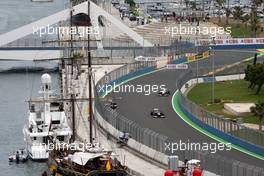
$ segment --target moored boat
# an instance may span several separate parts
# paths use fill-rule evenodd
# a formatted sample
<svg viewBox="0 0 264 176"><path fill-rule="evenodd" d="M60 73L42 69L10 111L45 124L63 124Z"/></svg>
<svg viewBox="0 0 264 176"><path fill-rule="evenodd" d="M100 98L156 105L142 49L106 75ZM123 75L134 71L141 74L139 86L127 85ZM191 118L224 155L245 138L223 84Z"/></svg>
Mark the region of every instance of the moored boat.
<svg viewBox="0 0 264 176"><path fill-rule="evenodd" d="M9 162L18 162L16 163L22 162L26 162L28 159L28 155L25 149L20 149L14 152L14 153L9 156Z"/></svg>
<svg viewBox="0 0 264 176"><path fill-rule="evenodd" d="M23 129L25 144L26 142L26 150L32 160L47 160L49 156L49 151L51 146L54 142L69 143L72 133L72 131L69 125L64 111L62 102L58 102L56 98L52 96L53 91L51 89L51 78L49 74L44 74L41 78L42 86L39 92L42 96L38 99L29 101L29 105L30 109L29 112L29 116L25 125Z"/></svg>

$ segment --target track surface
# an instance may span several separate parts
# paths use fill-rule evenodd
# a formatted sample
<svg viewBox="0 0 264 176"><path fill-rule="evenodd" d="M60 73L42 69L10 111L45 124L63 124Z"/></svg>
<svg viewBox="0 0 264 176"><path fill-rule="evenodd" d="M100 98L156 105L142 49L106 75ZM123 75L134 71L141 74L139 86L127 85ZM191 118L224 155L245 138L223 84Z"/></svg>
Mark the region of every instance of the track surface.
<svg viewBox="0 0 264 176"><path fill-rule="evenodd" d="M142 94L132 93L116 93L114 94L114 96L112 92L109 96L120 97L122 98L115 99L118 105L118 109L119 113L132 120L136 122L142 126L153 130L159 133L167 136L175 142L184 141L188 141L197 143L201 143L205 142L209 143L214 142L218 143L218 142L199 132L191 127L182 120L174 111L171 104L171 97L158 97L157 94L153 94L146 96ZM156 85L165 84L166 86L172 93L176 91L176 80L185 72L181 70L162 70L139 78L131 81L125 84L142 85L147 85L145 84ZM219 52L216 52L215 59L215 65L217 66L231 64L242 60L247 58L252 57L253 53L248 53L230 52L223 51ZM243 162L248 164L253 165L264 168L264 161L251 156L236 150L232 149L231 151L218 151L217 154ZM165 119L153 119L150 115L150 111L155 107L160 109L165 113L166 117ZM199 66L206 68L210 68L212 63L211 58L205 60L199 61ZM194 68L197 63L193 63L189 65Z"/></svg>

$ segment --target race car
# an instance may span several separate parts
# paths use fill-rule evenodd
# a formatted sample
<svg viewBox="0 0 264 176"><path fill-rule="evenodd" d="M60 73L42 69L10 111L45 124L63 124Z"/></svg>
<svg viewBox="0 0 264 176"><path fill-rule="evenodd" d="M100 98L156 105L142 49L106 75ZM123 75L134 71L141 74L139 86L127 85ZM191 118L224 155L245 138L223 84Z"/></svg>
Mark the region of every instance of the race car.
<svg viewBox="0 0 264 176"><path fill-rule="evenodd" d="M165 118L165 116L158 108L154 108L151 112L150 115L154 118Z"/></svg>
<svg viewBox="0 0 264 176"><path fill-rule="evenodd" d="M166 97L170 95L170 91L166 89L159 91L158 94L160 96Z"/></svg>
<svg viewBox="0 0 264 176"><path fill-rule="evenodd" d="M110 103L110 108L112 109L116 109L117 107L117 103L113 102Z"/></svg>
<svg viewBox="0 0 264 176"><path fill-rule="evenodd" d="M108 107L109 107L114 110L115 109L118 107L117 104L117 103L110 101L112 102L108 102L104 105Z"/></svg>

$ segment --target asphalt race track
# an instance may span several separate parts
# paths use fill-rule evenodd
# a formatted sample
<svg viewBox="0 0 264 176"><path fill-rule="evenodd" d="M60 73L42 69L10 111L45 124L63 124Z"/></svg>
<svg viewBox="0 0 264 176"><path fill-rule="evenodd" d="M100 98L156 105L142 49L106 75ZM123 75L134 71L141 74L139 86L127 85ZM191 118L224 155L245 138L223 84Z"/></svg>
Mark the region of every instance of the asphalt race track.
<svg viewBox="0 0 264 176"><path fill-rule="evenodd" d="M205 142L209 143L214 142L219 143L194 129L184 122L181 118L177 116L172 107L171 101L172 95L168 97L160 97L156 94L145 95L136 93L115 93L114 96L112 93L108 96L120 97L115 100L118 105L117 111L129 119L136 122L142 126L150 129L163 135L167 136L175 142L183 141L187 142L189 140L190 142L201 143ZM176 91L176 80L185 72L182 70L163 70L138 78L125 84L144 85L148 84L153 85L158 85L165 84L172 94ZM253 53L239 52L234 52L220 51L216 52L215 59L215 66L221 66L231 64L253 56ZM264 161L251 156L234 149L230 151L218 151L217 154L230 158L234 159L238 161L264 168ZM164 119L155 119L150 116L150 111L154 108L158 108L165 114L166 118ZM210 69L212 64L212 58L199 61L199 66ZM191 63L189 67L196 67L196 63Z"/></svg>

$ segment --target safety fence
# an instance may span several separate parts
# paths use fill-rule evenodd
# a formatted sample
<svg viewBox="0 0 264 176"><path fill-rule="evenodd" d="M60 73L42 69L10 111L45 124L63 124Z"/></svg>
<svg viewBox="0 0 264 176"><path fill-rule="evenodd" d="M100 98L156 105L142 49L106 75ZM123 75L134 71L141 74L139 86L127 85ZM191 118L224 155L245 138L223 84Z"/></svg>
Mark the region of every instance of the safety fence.
<svg viewBox="0 0 264 176"><path fill-rule="evenodd" d="M109 101L111 98L103 98L107 89L106 89L105 85L109 84L113 85L113 83L118 84L123 82L129 79L155 70L156 62L135 62L137 63L128 64L115 70L111 72L106 74L103 78L98 81L96 85L96 96L95 101L96 113L99 113L101 117L113 127L119 131L124 131L129 133L133 139L139 143L144 145L157 152L155 153L162 153L162 155L153 154L153 159L158 159L166 165L167 159L159 159L164 156L173 155L165 149L165 145L175 140L168 137L146 128L129 119L118 113L118 111L112 109L109 105ZM212 172L218 175L229 176L264 176L264 172L263 168L257 167L228 158L221 156L218 154L213 154L207 151L189 150L178 150L172 154L177 155L182 162L186 159L199 159L204 170ZM237 126L237 124L234 125L233 122L230 122L231 126L225 125L223 126L224 122L219 122L219 129L225 129L225 133L232 133L232 135L236 135L234 126ZM185 83L195 76L191 73L186 73L178 82L178 86L184 86ZM148 150L141 150L142 147L138 146L137 150L146 155L148 152ZM183 99L185 98L182 94L180 102L186 103L189 100ZM209 125L216 124L215 120L208 120ZM103 93L98 91L103 87L105 87ZM109 128L106 124L103 128ZM112 100L114 99L114 95L112 96ZM229 122L225 122L226 124Z"/></svg>
<svg viewBox="0 0 264 176"><path fill-rule="evenodd" d="M233 121L229 119L226 119L222 116L214 114L206 110L187 99L186 95L184 95L184 92L179 91L179 103L181 108L191 121L213 134L222 138L231 143L247 149L263 156L264 142L264 133L254 129L245 127L238 121ZM209 156L213 158L209 160L210 162L217 163L219 168L225 168L225 174L222 171L222 169L218 170L213 169L215 173L219 173L219 175L221 171L223 175L262 175L264 174L263 168L255 167L251 165L233 160L230 158L225 158L221 156L213 155ZM195 75L193 71L188 71L178 80L177 85L180 91L182 87L186 88L190 87L189 81L196 83ZM212 168L216 168L211 164L213 163L208 163L208 159L204 161L204 166L210 166L210 164ZM201 79L206 79L206 77ZM210 80L215 80L214 78ZM203 159L203 154L201 155ZM224 74L224 72L221 73Z"/></svg>
<svg viewBox="0 0 264 176"><path fill-rule="evenodd" d="M102 79L97 82L96 87L97 97L95 102L95 106L97 110L105 120L118 130L127 132L137 141L162 153L165 151L163 145L168 138L151 130L140 126L140 125L128 119L114 110L108 106L109 101L106 99L102 100L101 96L102 97L106 92L111 90L104 89L104 91L99 91L102 87L106 87L106 85L113 85L113 84L117 85L124 81L142 74L155 70L156 62L137 62L130 64L128 64L113 71L105 75Z"/></svg>
<svg viewBox="0 0 264 176"><path fill-rule="evenodd" d="M248 149L249 150L262 155L264 154L264 132L250 128L244 126L237 122L231 121L233 120L226 119L221 116L214 114L197 105L189 100L181 92L180 97L180 102L182 109L186 111L194 120L202 126L219 135L221 134L221 138L222 137L232 141L229 142L235 143L239 145ZM185 81L181 81L178 85L180 87L187 86L185 83L195 77L192 71L191 71L182 76L185 78L181 78Z"/></svg>

